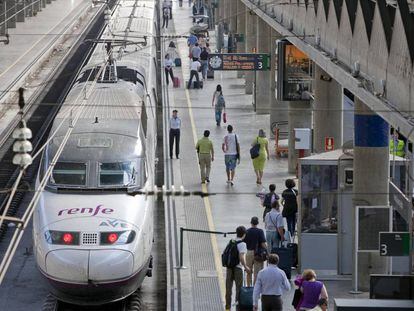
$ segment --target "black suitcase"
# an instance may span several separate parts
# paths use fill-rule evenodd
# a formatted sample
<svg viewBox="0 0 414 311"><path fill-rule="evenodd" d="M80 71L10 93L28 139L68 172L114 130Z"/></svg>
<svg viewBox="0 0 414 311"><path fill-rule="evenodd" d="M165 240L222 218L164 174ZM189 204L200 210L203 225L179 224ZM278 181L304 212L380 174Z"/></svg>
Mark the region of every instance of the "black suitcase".
<svg viewBox="0 0 414 311"><path fill-rule="evenodd" d="M271 252L271 253L276 254L279 256L279 262L278 267L285 272L286 275L289 280L291 279L291 269L293 262L293 249L291 248L280 247L276 248L273 248Z"/></svg>
<svg viewBox="0 0 414 311"><path fill-rule="evenodd" d="M200 80L199 82L195 81L193 81L193 88L196 89L200 88L201 90L203 87L203 81Z"/></svg>
<svg viewBox="0 0 414 311"><path fill-rule="evenodd" d="M214 70L208 70L207 73L207 79L214 79Z"/></svg>
<svg viewBox="0 0 414 311"><path fill-rule="evenodd" d="M293 267L297 267L298 265L298 247L297 243L288 243L287 246L287 248L291 248L293 252L293 261L292 265Z"/></svg>

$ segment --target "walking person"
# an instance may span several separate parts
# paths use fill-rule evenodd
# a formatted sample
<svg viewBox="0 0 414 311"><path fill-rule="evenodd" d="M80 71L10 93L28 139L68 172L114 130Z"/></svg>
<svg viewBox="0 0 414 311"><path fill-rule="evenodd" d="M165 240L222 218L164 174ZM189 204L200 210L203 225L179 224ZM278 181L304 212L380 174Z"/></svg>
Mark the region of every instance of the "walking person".
<svg viewBox="0 0 414 311"><path fill-rule="evenodd" d="M196 148L198 154L201 176L201 183L210 182L210 178L209 177L211 168L211 164L214 160L214 150L212 141L209 138L210 132L209 130L205 130L202 138L197 141Z"/></svg>
<svg viewBox="0 0 414 311"><path fill-rule="evenodd" d="M205 80L207 79L208 63L208 58L209 54L207 51L206 47L204 47L201 52L200 57L201 67L202 75L202 79Z"/></svg>
<svg viewBox="0 0 414 311"><path fill-rule="evenodd" d="M166 79L167 86L169 83L169 75L171 78L172 83L174 80L174 76L172 66L173 68L173 61L168 53L165 55L164 64Z"/></svg>
<svg viewBox="0 0 414 311"><path fill-rule="evenodd" d="M303 294L302 299L299 306L299 310L309 310L316 307L320 299L323 298L328 302L328 294L325 285L321 282L316 280L316 274L314 270L310 269L306 269L302 274L303 280L300 288Z"/></svg>
<svg viewBox="0 0 414 311"><path fill-rule="evenodd" d="M264 209L263 216L263 221L265 221L265 217L267 213L271 211L272 207L272 203L275 201L277 201L280 199L278 195L275 192L276 188L275 184L270 184L269 187L269 192L266 194L265 194L262 205L263 205Z"/></svg>
<svg viewBox="0 0 414 311"><path fill-rule="evenodd" d="M268 260L268 266L264 269L258 273L257 280L254 286L253 299L254 309L252 310L258 311L258 301L261 297L262 307L263 311L283 311L283 303L281 297L284 291L286 292L290 290L291 287L289 282L284 271L278 268L279 258L277 254L270 254Z"/></svg>
<svg viewBox="0 0 414 311"><path fill-rule="evenodd" d="M222 88L220 84L218 86L217 84L216 90L213 95L212 104L215 108L215 115L216 125L219 126L221 125L221 121L223 110L225 113L225 102L224 97L222 92Z"/></svg>
<svg viewBox="0 0 414 311"><path fill-rule="evenodd" d="M255 173L257 178L256 183L256 184L260 185L262 184L262 180L264 168L266 161L266 159L269 160L268 139L267 141L266 135L263 129L260 129L257 137L256 138L252 143L252 147L257 144L260 146L259 151L259 156L253 159L252 160Z"/></svg>
<svg viewBox="0 0 414 311"><path fill-rule="evenodd" d="M234 185L234 181L236 165L240 163L240 147L237 136L233 131L232 125L228 125L227 128L228 134L224 136L222 145L222 149L225 154L225 160L227 179L227 183L232 186Z"/></svg>
<svg viewBox="0 0 414 311"><path fill-rule="evenodd" d="M287 179L285 182L286 189L282 192L282 203L283 207L282 216L286 218L288 230L292 238L294 239L294 236L296 224L296 219L298 208L297 199L298 191L294 188L296 185L293 179Z"/></svg>
<svg viewBox="0 0 414 311"><path fill-rule="evenodd" d="M266 255L267 251L263 252L263 250L267 250L267 246L265 236L263 230L257 227L259 223L258 217L252 217L250 222L251 226L247 231L244 240L247 246L246 263L250 270L247 274L246 281L248 287L253 286L256 282L258 272L263 269L265 258L262 257L263 254ZM253 284L252 281L252 273L253 275Z"/></svg>
<svg viewBox="0 0 414 311"><path fill-rule="evenodd" d="M195 46L191 49L191 53L193 61L200 60L201 50L200 46L199 48L199 43L197 42L193 45Z"/></svg>
<svg viewBox="0 0 414 311"><path fill-rule="evenodd" d="M169 16L169 11L168 7L164 7L164 3L163 5L162 14L163 21L162 28L166 28L167 30L168 26Z"/></svg>
<svg viewBox="0 0 414 311"><path fill-rule="evenodd" d="M165 1L167 2L167 7L169 11L169 18L172 19L172 10L173 2L174 1L170 0Z"/></svg>
<svg viewBox="0 0 414 311"><path fill-rule="evenodd" d="M189 58L192 58L192 56L191 52L193 47L194 47L198 40L197 36L193 35L195 34L190 34L190 35L187 40L187 44L189 48Z"/></svg>
<svg viewBox="0 0 414 311"><path fill-rule="evenodd" d="M188 90L189 88L190 90L193 79L194 75L195 76L197 83L197 87L194 88L200 88L200 86L199 73L198 73L201 66L200 62L198 60L194 60L191 62L190 73L190 78L188 84Z"/></svg>
<svg viewBox="0 0 414 311"><path fill-rule="evenodd" d="M266 214L265 219L266 240L269 254L273 249L279 247L284 240L284 228L283 217L280 212L280 206L279 201L274 201L272 204L272 210Z"/></svg>
<svg viewBox="0 0 414 311"><path fill-rule="evenodd" d="M245 258L247 251L246 244L243 240L246 234L246 229L243 225L236 228L236 238L235 242L237 246L237 250L238 258L235 258L237 264L233 267L227 267L226 272L226 288L225 307L227 311L231 309L232 295L233 281L236 286L236 295L235 299L236 303L239 301L239 297L240 289L243 283L243 266L246 272L250 272L250 271L246 264L246 258ZM233 242L231 240L229 244Z"/></svg>
<svg viewBox="0 0 414 311"><path fill-rule="evenodd" d="M173 156L173 152L174 140L175 142L175 154L177 159L179 159L179 150L180 138L181 120L178 116L178 112L177 110L173 110L173 112L172 116L170 120L170 130L169 134L170 152L170 157L172 160Z"/></svg>

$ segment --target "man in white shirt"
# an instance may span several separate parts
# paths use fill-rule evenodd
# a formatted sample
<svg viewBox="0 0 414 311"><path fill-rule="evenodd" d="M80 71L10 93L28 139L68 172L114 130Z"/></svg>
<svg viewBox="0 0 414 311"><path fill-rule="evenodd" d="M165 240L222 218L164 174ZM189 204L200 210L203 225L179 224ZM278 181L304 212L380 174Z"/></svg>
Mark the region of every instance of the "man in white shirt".
<svg viewBox="0 0 414 311"><path fill-rule="evenodd" d="M226 271L226 298L225 296L226 304L225 309L230 311L231 307L233 282L235 283L236 287L236 304L239 300L240 289L243 283L243 266L246 272L250 272L249 268L246 264L246 257L247 249L246 244L243 240L246 234L246 229L243 225L236 228L236 238L237 248L239 256L239 264L232 268L227 268Z"/></svg>
<svg viewBox="0 0 414 311"><path fill-rule="evenodd" d="M170 120L170 130L169 134L170 150L170 157L172 160L173 156L173 150L174 142L175 140L175 144L176 158L179 159L179 150L180 136L181 120L178 116L178 112L177 110L173 110L173 114L171 119Z"/></svg>
<svg viewBox="0 0 414 311"><path fill-rule="evenodd" d="M201 67L201 63L197 60L191 62L190 73L190 77L188 85L188 89L192 88L191 87L192 82L194 75L195 77L198 85L197 87L198 89L200 87L200 83L198 71L199 71Z"/></svg>
<svg viewBox="0 0 414 311"><path fill-rule="evenodd" d="M289 282L284 271L278 268L279 258L277 254L270 254L268 258L268 266L262 270L258 273L257 280L254 287L253 298L254 310L257 311L258 309L258 301L261 294L262 310L265 311L283 311L283 303L281 297L283 291L289 291L291 287Z"/></svg>
<svg viewBox="0 0 414 311"><path fill-rule="evenodd" d="M234 180L236 165L240 163L240 147L237 135L233 133L233 129L232 125L228 125L227 128L228 133L223 140L222 149L225 154L225 161L227 177L227 183L233 186L234 184Z"/></svg>

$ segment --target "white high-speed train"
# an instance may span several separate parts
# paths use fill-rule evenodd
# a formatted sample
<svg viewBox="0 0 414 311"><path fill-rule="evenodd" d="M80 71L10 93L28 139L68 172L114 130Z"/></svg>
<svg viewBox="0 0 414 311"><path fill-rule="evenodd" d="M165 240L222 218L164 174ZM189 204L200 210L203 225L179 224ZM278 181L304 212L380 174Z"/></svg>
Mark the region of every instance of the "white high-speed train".
<svg viewBox="0 0 414 311"><path fill-rule="evenodd" d="M155 14L155 0L121 0L114 10L109 27L105 30L102 39L113 40L110 46L103 42L98 43L91 57L78 77L56 118L50 133L52 137L43 154L37 181L38 185L51 165L55 165L34 214L33 223L34 251L38 268L51 286L51 293L60 300L71 303L96 305L122 299L137 290L151 267L151 252L153 240L153 197L132 196L127 193L146 187L152 188L154 184L156 149L156 90L155 45L154 39L156 23ZM73 126L73 131L56 163L52 161L61 146L68 129ZM104 66L109 46L112 50L111 61ZM140 44L145 36L147 41L145 48ZM86 105L81 107L86 95ZM80 108L80 118L75 120Z"/></svg>

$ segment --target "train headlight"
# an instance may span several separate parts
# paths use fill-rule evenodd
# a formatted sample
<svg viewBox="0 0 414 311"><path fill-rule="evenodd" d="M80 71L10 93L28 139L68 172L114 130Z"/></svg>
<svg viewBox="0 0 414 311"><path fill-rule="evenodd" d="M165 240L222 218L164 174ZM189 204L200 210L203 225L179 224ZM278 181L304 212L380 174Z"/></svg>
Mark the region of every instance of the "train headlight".
<svg viewBox="0 0 414 311"><path fill-rule="evenodd" d="M79 245L80 243L80 236L79 232L73 232L59 231L49 230L47 231L46 231L44 235L45 235L46 242L50 244L67 245Z"/></svg>
<svg viewBox="0 0 414 311"><path fill-rule="evenodd" d="M112 232L101 232L100 235L100 244L103 245L118 245L127 244L131 243L134 239L136 234L135 231L129 230L128 231Z"/></svg>

